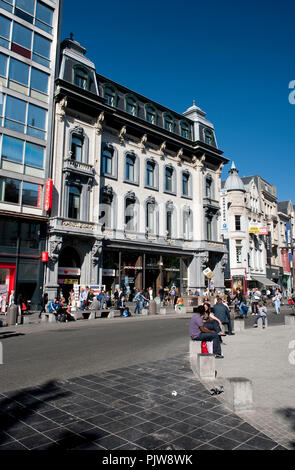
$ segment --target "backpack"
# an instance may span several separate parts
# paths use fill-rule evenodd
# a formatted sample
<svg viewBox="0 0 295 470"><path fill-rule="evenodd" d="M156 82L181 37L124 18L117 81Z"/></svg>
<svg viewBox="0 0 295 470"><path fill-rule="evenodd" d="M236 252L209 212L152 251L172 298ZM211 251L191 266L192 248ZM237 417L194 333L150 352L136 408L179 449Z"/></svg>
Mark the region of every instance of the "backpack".
<svg viewBox="0 0 295 470"><path fill-rule="evenodd" d="M54 303L55 302L51 301L48 306L48 311L49 313L53 313L55 312L55 308L53 307Z"/></svg>

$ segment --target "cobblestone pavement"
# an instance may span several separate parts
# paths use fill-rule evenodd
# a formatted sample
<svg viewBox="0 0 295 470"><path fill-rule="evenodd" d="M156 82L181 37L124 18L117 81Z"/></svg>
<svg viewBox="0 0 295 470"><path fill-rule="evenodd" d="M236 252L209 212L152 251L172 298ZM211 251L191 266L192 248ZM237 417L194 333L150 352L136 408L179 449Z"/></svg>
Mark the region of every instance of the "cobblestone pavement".
<svg viewBox="0 0 295 470"><path fill-rule="evenodd" d="M172 357L168 360L156 361L62 381L45 383L41 386L0 394L0 450L18 450L23 449L54 450L58 449L109 450L194 450L210 449L223 450L277 450L287 448L279 444L275 436L271 438L249 423L247 418L234 413L224 405L218 396L211 396L208 388L194 377L190 368L188 354L178 357ZM176 396L171 395L173 391L177 392Z"/></svg>

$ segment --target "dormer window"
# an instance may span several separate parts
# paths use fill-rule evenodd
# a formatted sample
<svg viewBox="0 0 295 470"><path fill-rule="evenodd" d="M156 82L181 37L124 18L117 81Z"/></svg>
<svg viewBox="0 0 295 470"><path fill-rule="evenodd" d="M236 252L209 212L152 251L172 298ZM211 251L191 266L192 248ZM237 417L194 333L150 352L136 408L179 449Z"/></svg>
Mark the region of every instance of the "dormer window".
<svg viewBox="0 0 295 470"><path fill-rule="evenodd" d="M164 128L170 132L173 132L174 130L174 122L173 118L170 114L166 113L164 115Z"/></svg>
<svg viewBox="0 0 295 470"><path fill-rule="evenodd" d="M117 93L114 87L110 85L106 85L104 88L104 97L106 100L107 104L113 107L117 106L116 105L117 97Z"/></svg>
<svg viewBox="0 0 295 470"><path fill-rule="evenodd" d="M180 125L181 136L187 139L191 138L190 137L190 127L188 123L184 121L182 121Z"/></svg>
<svg viewBox="0 0 295 470"><path fill-rule="evenodd" d="M154 124L156 124L157 118L157 112L155 108L151 105L146 105L146 120L151 123Z"/></svg>
<svg viewBox="0 0 295 470"><path fill-rule="evenodd" d="M74 84L79 87L85 90L89 88L89 75L87 70L82 67L77 66L75 67L74 68Z"/></svg>
<svg viewBox="0 0 295 470"><path fill-rule="evenodd" d="M130 114L134 116L137 116L138 112L137 113L138 107L137 100L132 96L131 95L127 95L126 98L126 111Z"/></svg>
<svg viewBox="0 0 295 470"><path fill-rule="evenodd" d="M205 139L205 143L209 145L213 145L214 142L214 138L212 130L208 129L207 128L204 132Z"/></svg>

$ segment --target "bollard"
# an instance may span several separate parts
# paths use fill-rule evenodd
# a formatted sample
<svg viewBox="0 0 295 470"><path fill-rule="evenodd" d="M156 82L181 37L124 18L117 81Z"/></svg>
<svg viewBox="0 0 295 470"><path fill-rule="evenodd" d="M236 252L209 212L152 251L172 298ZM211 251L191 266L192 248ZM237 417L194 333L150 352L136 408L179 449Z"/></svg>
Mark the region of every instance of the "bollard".
<svg viewBox="0 0 295 470"><path fill-rule="evenodd" d="M160 310L160 315L166 315L167 313L167 309L163 307L161 307Z"/></svg>
<svg viewBox="0 0 295 470"><path fill-rule="evenodd" d="M235 377L233 378L229 378L225 381L224 388L224 399L227 403L230 408L234 411L244 411L251 410L253 406L253 395L252 382L248 379L241 377Z"/></svg>
<svg viewBox="0 0 295 470"><path fill-rule="evenodd" d="M149 312L150 316L152 314L156 314L157 310L157 305L155 301L153 299L151 302L150 300L149 307Z"/></svg>
<svg viewBox="0 0 295 470"><path fill-rule="evenodd" d="M7 320L8 326L16 325L17 321L18 312L18 308L17 305L13 304L7 309Z"/></svg>
<svg viewBox="0 0 295 470"><path fill-rule="evenodd" d="M56 318L54 314L50 313L48 315L48 322L51 323L56 322Z"/></svg>
<svg viewBox="0 0 295 470"><path fill-rule="evenodd" d="M144 307L141 311L141 313L143 316L147 316L149 314L149 310L145 308Z"/></svg>

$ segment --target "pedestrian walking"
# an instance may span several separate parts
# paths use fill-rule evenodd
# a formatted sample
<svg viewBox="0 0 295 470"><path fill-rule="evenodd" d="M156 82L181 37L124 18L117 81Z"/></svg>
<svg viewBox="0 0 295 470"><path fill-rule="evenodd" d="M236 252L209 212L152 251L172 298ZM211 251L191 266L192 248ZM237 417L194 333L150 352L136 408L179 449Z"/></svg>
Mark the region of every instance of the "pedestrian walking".
<svg viewBox="0 0 295 470"><path fill-rule="evenodd" d="M279 290L277 289L273 298L274 305L275 305L276 314L280 314L280 309L282 296Z"/></svg>
<svg viewBox="0 0 295 470"><path fill-rule="evenodd" d="M260 302L258 310L258 314L255 319L253 327L258 327L258 321L261 317L262 321L262 326L263 330L265 327L265 323L267 311L267 307L265 306L263 302Z"/></svg>
<svg viewBox="0 0 295 470"><path fill-rule="evenodd" d="M44 313L46 312L45 308L48 302L48 294L46 293L44 293L41 299L40 306L41 304L41 309L39 315L39 320L41 317L43 312Z"/></svg>

